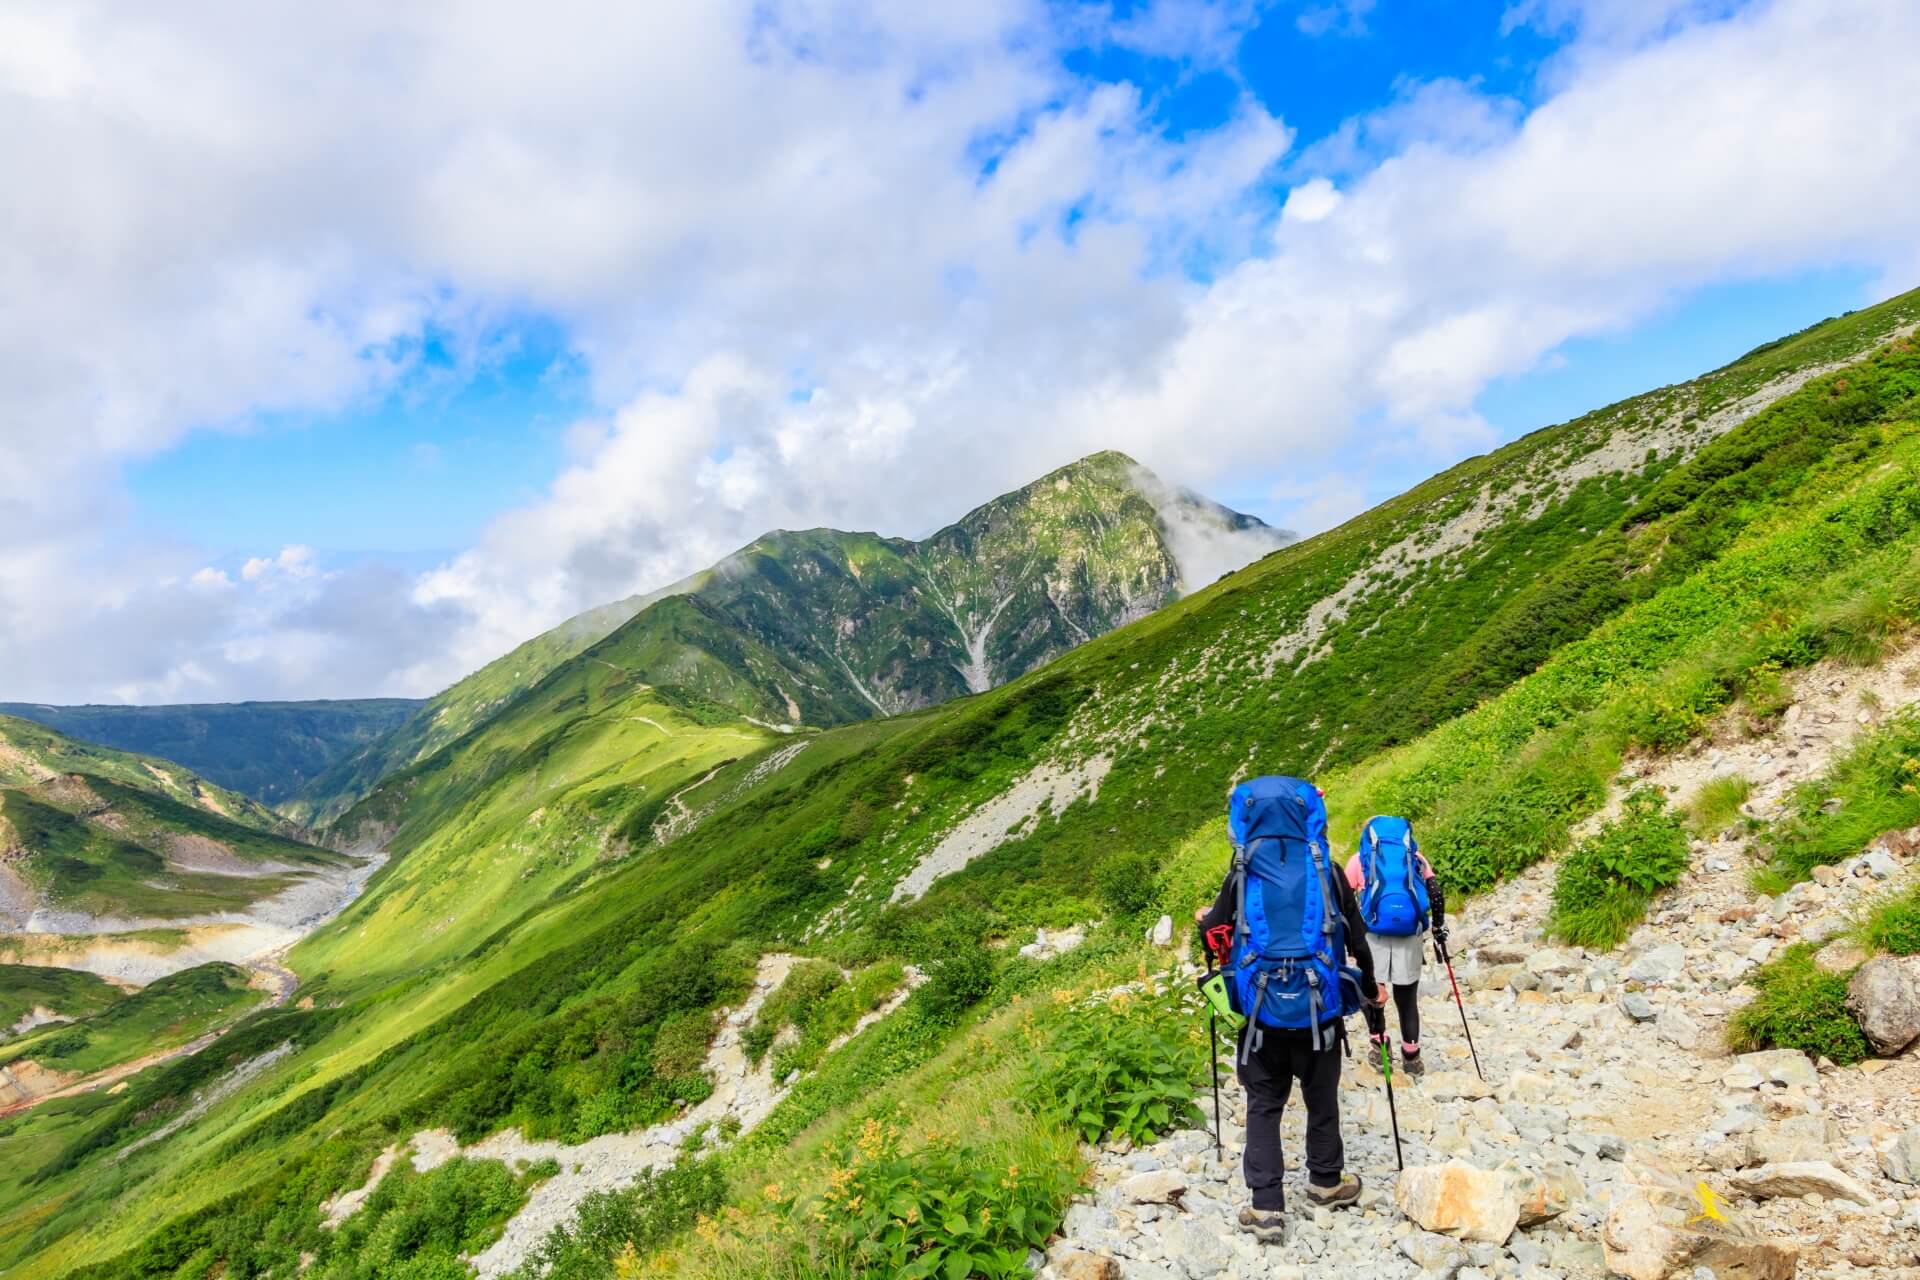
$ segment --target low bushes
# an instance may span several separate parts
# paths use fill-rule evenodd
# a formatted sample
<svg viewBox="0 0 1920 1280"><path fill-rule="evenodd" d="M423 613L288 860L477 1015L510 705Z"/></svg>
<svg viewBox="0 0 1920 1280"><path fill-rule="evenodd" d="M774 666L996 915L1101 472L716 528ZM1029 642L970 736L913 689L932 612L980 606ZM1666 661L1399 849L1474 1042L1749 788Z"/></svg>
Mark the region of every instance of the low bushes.
<svg viewBox="0 0 1920 1280"><path fill-rule="evenodd" d="M1599 831L1576 846L1559 865L1553 893L1553 910L1547 927L1552 934L1575 945L1610 948L1619 944L1643 916L1655 893L1678 882L1689 862L1688 836L1658 790L1641 787L1628 795L1620 819L1603 824Z"/></svg>
<svg viewBox="0 0 1920 1280"><path fill-rule="evenodd" d="M1027 1251L1045 1246L1078 1185L1072 1169L1059 1162L1042 1161L1037 1168L992 1163L950 1134L935 1135L917 1149L905 1149L897 1125L872 1118L827 1176L825 1191L799 1204L781 1198L777 1185L766 1188L767 1198L806 1226L814 1273L878 1278L971 1277L1010 1278L1027 1276Z"/></svg>
<svg viewBox="0 0 1920 1280"><path fill-rule="evenodd" d="M486 1247L524 1201L533 1176L517 1177L501 1163L457 1158L426 1174L416 1174L404 1161L384 1178L360 1211L347 1219L325 1243L323 1254L308 1273L315 1280L462 1280L471 1273L460 1256Z"/></svg>
<svg viewBox="0 0 1920 1280"><path fill-rule="evenodd" d="M1729 1044L1737 1053L1769 1047L1795 1048L1846 1066L1870 1056L1866 1038L1844 1006L1849 982L1846 975L1825 973L1814 965L1815 945L1800 942L1754 972L1749 981L1760 991L1757 997L1734 1016L1729 1028Z"/></svg>
<svg viewBox="0 0 1920 1280"><path fill-rule="evenodd" d="M1194 1100L1206 1061L1198 1017L1172 994L1154 997L1119 996L1104 1004L1081 1010L1058 1023L1042 1046L1026 1078L1023 1093L1041 1118L1073 1131L1088 1143L1121 1135L1142 1146L1175 1128L1204 1122Z"/></svg>

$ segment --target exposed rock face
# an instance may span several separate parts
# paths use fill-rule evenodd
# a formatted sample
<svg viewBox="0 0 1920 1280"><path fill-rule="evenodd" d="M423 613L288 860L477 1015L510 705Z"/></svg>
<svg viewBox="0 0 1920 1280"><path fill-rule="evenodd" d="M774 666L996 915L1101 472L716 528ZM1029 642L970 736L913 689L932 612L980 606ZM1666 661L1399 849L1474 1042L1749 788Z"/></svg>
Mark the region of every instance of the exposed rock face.
<svg viewBox="0 0 1920 1280"><path fill-rule="evenodd" d="M1443 1165L1410 1167L1400 1174L1395 1193L1398 1206L1408 1218L1427 1230L1463 1239L1503 1244L1519 1224L1521 1209L1512 1181L1504 1171L1482 1169L1455 1159Z"/></svg>
<svg viewBox="0 0 1920 1280"><path fill-rule="evenodd" d="M1849 984L1846 1006L1876 1051L1885 1056L1897 1055L1920 1036L1920 956L1880 957L1861 966Z"/></svg>
<svg viewBox="0 0 1920 1280"><path fill-rule="evenodd" d="M1695 1274L1695 1268L1705 1267L1715 1275L1753 1280L1789 1280L1797 1270L1797 1256L1793 1249L1762 1236L1741 1216L1709 1193L1659 1185L1634 1187L1615 1200L1601 1232L1606 1266L1610 1273L1631 1280L1662 1280Z"/></svg>
<svg viewBox="0 0 1920 1280"><path fill-rule="evenodd" d="M1909 1185L1920 1184L1920 1128L1910 1128L1893 1141L1880 1155L1880 1165L1884 1176L1896 1182Z"/></svg>

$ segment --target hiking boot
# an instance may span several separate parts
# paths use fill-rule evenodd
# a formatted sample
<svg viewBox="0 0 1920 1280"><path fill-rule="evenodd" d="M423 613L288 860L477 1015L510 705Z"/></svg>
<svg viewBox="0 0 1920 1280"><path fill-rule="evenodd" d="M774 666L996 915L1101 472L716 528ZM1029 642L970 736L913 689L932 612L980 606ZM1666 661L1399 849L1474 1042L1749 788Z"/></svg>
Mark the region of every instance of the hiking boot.
<svg viewBox="0 0 1920 1280"><path fill-rule="evenodd" d="M1418 1046L1410 1049L1403 1046L1402 1055L1402 1069L1408 1076L1421 1076L1424 1072L1424 1065L1423 1056Z"/></svg>
<svg viewBox="0 0 1920 1280"><path fill-rule="evenodd" d="M1262 1244L1281 1244L1285 1242L1285 1220L1283 1211L1243 1208L1238 1215L1239 1226L1254 1236Z"/></svg>
<svg viewBox="0 0 1920 1280"><path fill-rule="evenodd" d="M1331 1207L1341 1207L1355 1202L1361 1194L1361 1180L1357 1175L1343 1174L1339 1183L1332 1186L1323 1186L1310 1182L1307 1187L1307 1194L1310 1201L1317 1205Z"/></svg>
<svg viewBox="0 0 1920 1280"><path fill-rule="evenodd" d="M1377 1071L1381 1069L1383 1056L1381 1051L1388 1041L1384 1035L1377 1037L1369 1037L1369 1051L1365 1059L1368 1066Z"/></svg>

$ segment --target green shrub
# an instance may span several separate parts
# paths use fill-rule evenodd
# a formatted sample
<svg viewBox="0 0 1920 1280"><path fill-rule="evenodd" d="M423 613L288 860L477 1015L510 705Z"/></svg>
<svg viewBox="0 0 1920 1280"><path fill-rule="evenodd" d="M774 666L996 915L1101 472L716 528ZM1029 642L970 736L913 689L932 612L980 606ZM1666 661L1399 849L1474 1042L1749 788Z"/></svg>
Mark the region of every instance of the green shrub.
<svg viewBox="0 0 1920 1280"><path fill-rule="evenodd" d="M316 1280L464 1280L470 1273L460 1255L484 1249L524 1201L530 1178L516 1178L501 1162L456 1158L428 1173L417 1174L403 1161L383 1179L360 1211L347 1219L327 1241L324 1253L309 1273Z"/></svg>
<svg viewBox="0 0 1920 1280"><path fill-rule="evenodd" d="M1138 914L1154 904L1156 885L1156 864L1149 855L1139 852L1122 852L1107 858L1097 869L1094 877L1096 890L1105 906L1114 914L1124 916Z"/></svg>
<svg viewBox="0 0 1920 1280"><path fill-rule="evenodd" d="M33 1046L25 1056L42 1061L56 1060L71 1056L84 1050L89 1045L89 1036L85 1029L78 1027L70 1027L53 1035Z"/></svg>
<svg viewBox="0 0 1920 1280"><path fill-rule="evenodd" d="M1689 842L1685 831L1657 789L1641 787L1628 795L1620 819L1605 823L1564 858L1557 871L1548 929L1554 936L1583 947L1612 947L1621 942L1644 915L1648 903L1658 891L1677 883L1689 864Z"/></svg>
<svg viewBox="0 0 1920 1280"><path fill-rule="evenodd" d="M1074 1131L1090 1143L1121 1135L1142 1146L1171 1130L1203 1121L1194 1100L1206 1061L1196 1015L1171 995L1149 998L1123 996L1063 1019L1043 1046L1024 1083L1023 1094L1044 1119Z"/></svg>
<svg viewBox="0 0 1920 1280"><path fill-rule="evenodd" d="M717 1211L726 1197L726 1183L714 1162L681 1160L668 1168L645 1170L633 1184L618 1190L592 1193L582 1202L574 1221L555 1227L513 1275L518 1280L603 1280L613 1274L612 1261L630 1246L639 1253L654 1250L702 1216Z"/></svg>
<svg viewBox="0 0 1920 1280"><path fill-rule="evenodd" d="M1709 839L1734 823L1740 815L1740 807L1751 793L1751 782L1743 776L1727 775L1715 778L1702 785L1688 805L1688 824L1693 834Z"/></svg>
<svg viewBox="0 0 1920 1280"><path fill-rule="evenodd" d="M714 1018L711 1011L682 1011L668 1016L661 1024L655 1037L651 1060L655 1075L663 1079L672 1079L698 1072L704 1064L711 1038Z"/></svg>
<svg viewBox="0 0 1920 1280"><path fill-rule="evenodd" d="M927 965L928 980L916 996L925 1015L937 1024L950 1024L991 990L996 972L995 956L982 941L976 940Z"/></svg>
<svg viewBox="0 0 1920 1280"><path fill-rule="evenodd" d="M853 1002L859 1012L864 1013L879 1007L906 981L904 967L899 961L881 961L856 972L852 981Z"/></svg>
<svg viewBox="0 0 1920 1280"><path fill-rule="evenodd" d="M1869 1046L1862 1032L1845 1007L1849 976L1824 972L1814 965L1815 945L1801 942L1759 969L1749 978L1760 994L1734 1016L1729 1028L1729 1044L1737 1053L1771 1047L1795 1048L1813 1055L1824 1056L1843 1066L1858 1062L1869 1055Z"/></svg>
<svg viewBox="0 0 1920 1280"><path fill-rule="evenodd" d="M919 1149L903 1150L896 1126L872 1119L828 1176L826 1192L802 1202L775 1199L775 1208L798 1217L808 1235L815 1266L809 1273L909 1280L979 1277L1007 1280L1028 1275L1028 1250L1045 1247L1077 1187L1073 1170L1060 1162L1044 1162L1040 1168L998 1167L955 1139L937 1136Z"/></svg>
<svg viewBox="0 0 1920 1280"><path fill-rule="evenodd" d="M1920 954L1920 888L1916 888L1882 899L1873 906L1862 926L1861 933L1863 942L1871 949L1901 955Z"/></svg>

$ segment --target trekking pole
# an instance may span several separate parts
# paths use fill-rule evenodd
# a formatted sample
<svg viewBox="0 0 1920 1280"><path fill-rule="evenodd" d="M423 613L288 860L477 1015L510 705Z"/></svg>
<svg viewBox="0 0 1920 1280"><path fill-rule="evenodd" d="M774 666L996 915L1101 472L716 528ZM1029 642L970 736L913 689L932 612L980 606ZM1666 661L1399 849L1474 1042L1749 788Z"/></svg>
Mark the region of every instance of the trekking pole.
<svg viewBox="0 0 1920 1280"><path fill-rule="evenodd" d="M1210 1054L1215 1124L1214 1132L1217 1161L1224 1162L1221 1113L1220 1088L1218 1064L1217 1016L1210 1007L1209 1012Z"/></svg>
<svg viewBox="0 0 1920 1280"><path fill-rule="evenodd" d="M1454 998L1462 1020L1463 1027L1477 1075L1484 1083L1484 1074L1477 1056L1477 1050L1474 1046L1462 997L1458 987L1450 957L1449 949L1443 940L1434 938L1435 945L1448 972Z"/></svg>
<svg viewBox="0 0 1920 1280"><path fill-rule="evenodd" d="M1388 1040L1382 1039L1380 1043L1381 1063L1389 1109L1398 1169L1404 1171L1404 1161L1400 1133L1397 1122L1397 1115L1391 1078L1390 1045Z"/></svg>

